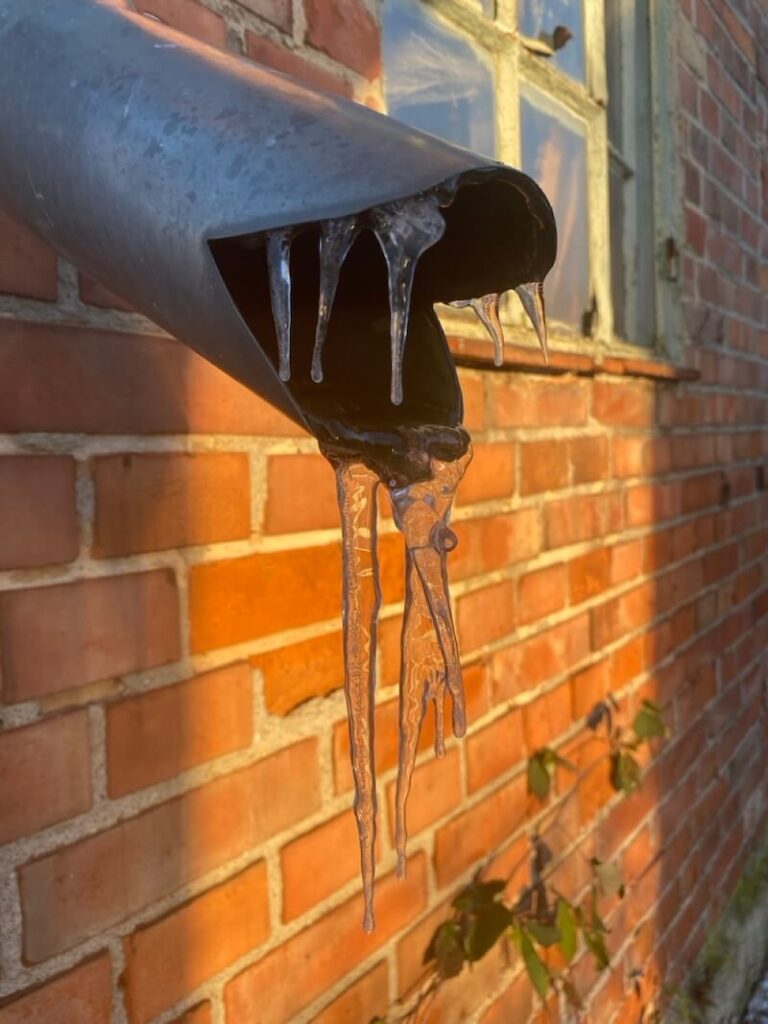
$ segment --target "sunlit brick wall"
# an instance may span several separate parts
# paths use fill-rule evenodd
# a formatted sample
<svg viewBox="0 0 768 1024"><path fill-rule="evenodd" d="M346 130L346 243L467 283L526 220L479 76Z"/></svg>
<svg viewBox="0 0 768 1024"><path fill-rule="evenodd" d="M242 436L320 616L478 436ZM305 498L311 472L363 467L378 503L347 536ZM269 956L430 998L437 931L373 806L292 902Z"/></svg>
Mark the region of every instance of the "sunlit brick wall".
<svg viewBox="0 0 768 1024"><path fill-rule="evenodd" d="M547 744L584 769L606 749L583 722L594 702L613 692L626 720L645 696L663 703L674 736L658 746L640 793L620 800L601 771L559 784L561 811L546 827L558 888L575 899L587 881L584 855L619 859L627 886L625 901L606 903L612 966L599 977L583 956L574 970L595 1024L637 1019L639 1003L682 977L725 903L767 820L768 534L768 412L766 95L768 24L757 0L725 4L686 0L678 18L681 174L685 184L681 276L686 336L682 366L559 351L549 372L507 369L461 371L475 454L454 516L460 541L451 567L470 718L469 736L436 761L427 725L410 804L410 857L407 881L395 881L392 832L403 549L389 517L382 524L383 590L377 742L380 822L376 933L364 937L343 696L339 615L340 555L332 473L301 430L61 261L17 224L0 222L0 845L0 1024L281 1024L288 1021L365 1022L419 982L423 951L453 892L487 861L489 873L511 872L510 895L525 881L527 841L544 808L526 793L525 759ZM378 32L374 0L136 0L136 6L207 42L257 59L373 106L380 104ZM539 1012L519 965L494 954L443 988L431 1020L524 1023Z"/></svg>

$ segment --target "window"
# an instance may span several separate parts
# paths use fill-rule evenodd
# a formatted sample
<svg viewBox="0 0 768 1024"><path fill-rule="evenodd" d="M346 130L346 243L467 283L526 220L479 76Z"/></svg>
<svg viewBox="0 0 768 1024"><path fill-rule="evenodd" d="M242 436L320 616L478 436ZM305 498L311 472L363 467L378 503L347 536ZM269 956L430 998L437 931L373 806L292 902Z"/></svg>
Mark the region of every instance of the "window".
<svg viewBox="0 0 768 1024"><path fill-rule="evenodd" d="M650 58L663 30L651 18L648 0L381 0L385 94L390 114L409 124L521 168L541 184L554 207L559 233L558 259L544 286L553 339L581 337L587 345L620 347L625 343L656 347L662 321L659 251L672 226L659 238L659 200L653 183L658 165L654 147L653 117L659 114ZM524 323L515 303L509 303L504 316L512 325Z"/></svg>

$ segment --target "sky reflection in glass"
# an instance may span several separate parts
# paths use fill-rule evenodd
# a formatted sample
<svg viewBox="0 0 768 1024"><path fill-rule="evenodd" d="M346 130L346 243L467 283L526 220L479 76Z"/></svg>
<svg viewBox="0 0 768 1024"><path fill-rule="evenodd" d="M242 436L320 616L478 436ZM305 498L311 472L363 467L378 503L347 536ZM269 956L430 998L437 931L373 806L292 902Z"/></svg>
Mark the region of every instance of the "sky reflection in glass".
<svg viewBox="0 0 768 1024"><path fill-rule="evenodd" d="M585 81L584 22L582 0L519 0L519 30L526 37L538 39L540 34L551 35L556 26L561 25L568 28L574 37L550 59L555 66L569 76L581 82Z"/></svg>

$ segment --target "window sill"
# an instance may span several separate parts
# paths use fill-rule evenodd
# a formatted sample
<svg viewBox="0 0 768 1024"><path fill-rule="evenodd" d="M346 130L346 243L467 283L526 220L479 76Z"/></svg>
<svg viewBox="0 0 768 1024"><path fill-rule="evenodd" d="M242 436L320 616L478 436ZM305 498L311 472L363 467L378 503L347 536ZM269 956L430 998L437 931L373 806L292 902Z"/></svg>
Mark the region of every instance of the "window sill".
<svg viewBox="0 0 768 1024"><path fill-rule="evenodd" d="M498 367L493 364L488 341L458 336L451 334L448 338L449 347L457 365L468 368L505 372L521 371L544 375L559 375L569 373L585 376L607 375L644 378L658 381L681 382L698 380L702 374L696 368L675 365L664 360L605 355L601 357L585 353L558 350L550 351L549 362L545 364L538 347L510 344L505 345L503 364Z"/></svg>

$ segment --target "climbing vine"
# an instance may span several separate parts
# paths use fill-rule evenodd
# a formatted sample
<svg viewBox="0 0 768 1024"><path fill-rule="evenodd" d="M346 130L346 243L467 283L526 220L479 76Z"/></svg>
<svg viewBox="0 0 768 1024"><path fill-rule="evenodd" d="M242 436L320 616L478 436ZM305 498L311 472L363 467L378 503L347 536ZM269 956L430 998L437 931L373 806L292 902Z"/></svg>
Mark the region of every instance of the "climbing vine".
<svg viewBox="0 0 768 1024"><path fill-rule="evenodd" d="M371 1024L420 1024L443 983L486 956L499 942L517 953L537 995L544 1001L553 993L564 997L572 1008L579 1010L583 1002L571 976L571 966L581 948L591 956L598 971L606 969L610 959L606 944L607 928L599 913L600 898L612 895L624 897L624 886L618 864L591 858L588 862L590 880L583 898L572 902L554 885L550 877L554 856L538 830L530 836L526 858L529 862L529 879L512 902L505 895L522 862L505 878L482 878L482 870L452 899L450 916L436 928L422 958L428 973L418 992L386 1018L376 1018ZM558 768L575 774L566 799L574 792L578 783L596 769L607 770L612 789L627 795L639 788L643 770L637 755L642 746L668 734L661 707L645 699L629 727L616 723L618 705L610 695L593 707L586 720L587 727L607 740L606 754L581 771L549 746L532 753L527 764L527 791L541 803L549 802ZM559 808L554 803L543 817Z"/></svg>

